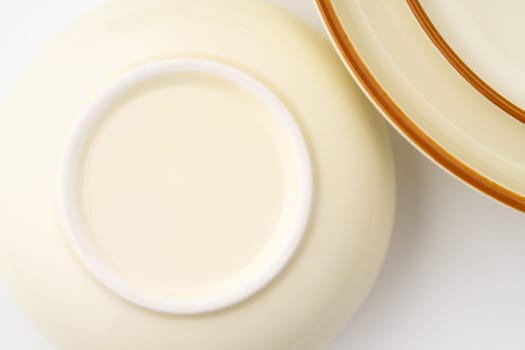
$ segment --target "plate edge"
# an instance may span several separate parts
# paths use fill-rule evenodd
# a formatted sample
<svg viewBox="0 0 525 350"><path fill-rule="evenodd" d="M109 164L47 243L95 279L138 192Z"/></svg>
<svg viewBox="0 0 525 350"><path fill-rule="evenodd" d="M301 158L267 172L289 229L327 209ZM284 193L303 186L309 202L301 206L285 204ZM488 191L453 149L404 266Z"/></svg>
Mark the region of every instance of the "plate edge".
<svg viewBox="0 0 525 350"><path fill-rule="evenodd" d="M411 120L386 92L375 78L358 53L344 29L336 11L332 0L315 0L316 5L326 29L343 62L363 92L381 113L385 119L422 153L442 168L460 179L467 184L498 201L521 212L525 212L525 197L498 184L471 168L442 147Z"/></svg>

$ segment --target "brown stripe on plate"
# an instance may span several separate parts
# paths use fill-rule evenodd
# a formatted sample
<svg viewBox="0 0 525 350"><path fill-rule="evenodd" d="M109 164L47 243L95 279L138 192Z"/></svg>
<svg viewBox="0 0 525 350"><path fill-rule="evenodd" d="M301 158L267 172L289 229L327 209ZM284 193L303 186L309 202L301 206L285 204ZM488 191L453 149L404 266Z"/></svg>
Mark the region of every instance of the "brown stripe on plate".
<svg viewBox="0 0 525 350"><path fill-rule="evenodd" d="M345 63L355 76L366 94L377 106L387 119L422 151L443 167L467 183L503 203L518 210L525 212L525 197L508 189L503 187L472 169L443 148L415 124L400 108L384 90L369 70L353 46L337 14L333 4L333 0L316 0L319 11L324 20L325 24Z"/></svg>
<svg viewBox="0 0 525 350"><path fill-rule="evenodd" d="M450 46L439 32L424 9L419 0L407 0L407 3L421 26L436 47L447 60L472 86L493 103L508 114L521 122L525 123L525 111L513 103L498 92L479 77L459 56Z"/></svg>

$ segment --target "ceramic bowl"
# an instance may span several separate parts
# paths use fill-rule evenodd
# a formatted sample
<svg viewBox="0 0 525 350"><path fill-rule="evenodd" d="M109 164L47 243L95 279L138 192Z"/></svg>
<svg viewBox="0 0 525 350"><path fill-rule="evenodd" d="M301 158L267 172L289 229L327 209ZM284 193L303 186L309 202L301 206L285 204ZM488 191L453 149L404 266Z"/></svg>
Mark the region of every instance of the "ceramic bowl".
<svg viewBox="0 0 525 350"><path fill-rule="evenodd" d="M111 2L83 18L49 44L20 79L1 108L0 157L5 167L0 180L0 257L1 275L18 301L44 335L60 349L166 349L205 350L310 349L322 345L348 322L366 296L380 267L390 238L395 203L392 156L384 126L347 74L328 44L302 23L268 4L242 1L131 0Z"/></svg>

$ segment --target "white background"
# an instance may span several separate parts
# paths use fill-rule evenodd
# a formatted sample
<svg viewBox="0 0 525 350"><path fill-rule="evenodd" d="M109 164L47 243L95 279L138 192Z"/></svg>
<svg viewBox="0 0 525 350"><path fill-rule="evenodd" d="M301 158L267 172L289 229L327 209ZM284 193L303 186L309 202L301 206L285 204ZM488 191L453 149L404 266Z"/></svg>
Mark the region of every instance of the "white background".
<svg viewBox="0 0 525 350"><path fill-rule="evenodd" d="M503 206L461 183L428 161L392 130L391 132L397 165L398 189L398 214L390 252L374 289L357 316L331 345L328 350L358 349L367 350L497 349L502 350L525 349L525 215ZM46 40L80 15L99 4L104 0L0 0L0 99L23 66ZM12 301L7 290L0 283L0 349L18 350L53 349L38 334ZM322 26L311 0L270 0L287 8L322 32Z"/></svg>

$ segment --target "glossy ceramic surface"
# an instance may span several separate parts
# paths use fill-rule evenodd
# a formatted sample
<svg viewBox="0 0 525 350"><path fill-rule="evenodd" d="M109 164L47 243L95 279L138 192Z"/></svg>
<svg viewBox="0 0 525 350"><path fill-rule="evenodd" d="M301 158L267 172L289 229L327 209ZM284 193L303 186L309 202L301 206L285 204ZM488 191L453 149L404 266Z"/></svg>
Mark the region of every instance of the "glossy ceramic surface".
<svg viewBox="0 0 525 350"><path fill-rule="evenodd" d="M0 207L5 215L0 222L0 274L39 329L60 349L254 349L311 349L319 347L345 325L366 296L379 269L388 244L394 213L394 182L390 148L382 122L345 73L330 45L292 17L264 3L237 1L113 1L78 22L45 49L16 84L1 108L0 155L7 167L0 180Z"/></svg>
<svg viewBox="0 0 525 350"><path fill-rule="evenodd" d="M495 2L489 1L455 1L409 0L408 2L420 23L436 46L455 68L480 92L510 115L520 121L525 122L524 98L525 88L520 82L525 78L525 51L520 43L525 27L522 17L525 6L524 2L508 0Z"/></svg>
<svg viewBox="0 0 525 350"><path fill-rule="evenodd" d="M406 1L317 0L318 6L328 29L343 59L362 88L389 121L419 149L446 169L466 182L493 197L519 210L525 210L525 153L525 125L483 95L450 64L449 60L441 54L420 24Z"/></svg>

